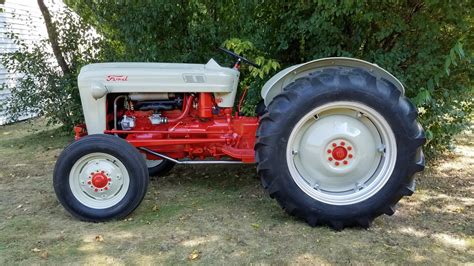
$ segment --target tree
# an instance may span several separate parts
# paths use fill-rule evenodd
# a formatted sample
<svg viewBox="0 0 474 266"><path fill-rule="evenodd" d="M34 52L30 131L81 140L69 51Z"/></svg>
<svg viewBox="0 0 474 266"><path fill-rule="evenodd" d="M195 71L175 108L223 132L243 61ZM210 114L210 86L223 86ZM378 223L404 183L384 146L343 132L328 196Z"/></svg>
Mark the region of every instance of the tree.
<svg viewBox="0 0 474 266"><path fill-rule="evenodd" d="M316 0L294 1L211 1L207 0L173 1L146 1L140 3L90 0L66 1L75 10L104 36L113 48L104 56L103 60L135 61L204 62L210 57L217 57L221 62L226 59L216 53L215 47L224 44L252 58L261 57L268 59L266 76L262 79L258 74L244 75L244 85L250 87L246 110L252 110L251 105L257 102L261 85L273 72L274 65L283 67L319 58L331 56L344 56L360 58L377 64L387 69L402 81L406 89L406 93L418 106L422 124L426 130L429 141L425 150L430 154L443 151L450 146L454 135L469 125L473 108L473 67L472 60L474 40L473 35L473 2L467 0L453 1L324 1Z"/></svg>

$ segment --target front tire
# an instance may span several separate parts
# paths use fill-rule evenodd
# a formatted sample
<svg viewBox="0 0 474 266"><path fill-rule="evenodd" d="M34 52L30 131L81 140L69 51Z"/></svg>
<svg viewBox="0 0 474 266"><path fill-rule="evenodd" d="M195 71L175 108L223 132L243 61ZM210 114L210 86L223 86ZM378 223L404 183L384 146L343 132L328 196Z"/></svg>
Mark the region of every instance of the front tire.
<svg viewBox="0 0 474 266"><path fill-rule="evenodd" d="M304 219L311 225L324 224L329 225L336 229L341 229L347 226L357 226L368 227L374 218L382 214L393 215L396 203L404 196L412 195L414 188L413 174L424 169L424 160L421 147L425 141L424 132L416 121L417 113L416 109L409 101L394 85L385 80L381 80L364 70L342 67L325 69L299 79L286 87L282 93L274 98L267 108L267 113L261 118L257 136L256 153L257 169L264 187L288 213Z"/></svg>
<svg viewBox="0 0 474 266"><path fill-rule="evenodd" d="M142 200L146 192L149 178L145 161L141 153L123 139L109 135L89 135L71 144L61 153L56 164L53 177L53 184L58 199L65 209L80 220L98 222L123 218L135 210Z"/></svg>

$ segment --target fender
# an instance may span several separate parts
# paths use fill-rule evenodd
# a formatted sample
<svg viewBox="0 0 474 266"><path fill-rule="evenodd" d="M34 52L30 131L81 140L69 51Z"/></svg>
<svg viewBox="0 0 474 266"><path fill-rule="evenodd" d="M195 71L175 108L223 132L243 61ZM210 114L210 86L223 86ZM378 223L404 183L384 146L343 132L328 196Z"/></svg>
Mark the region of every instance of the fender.
<svg viewBox="0 0 474 266"><path fill-rule="evenodd" d="M395 77L386 70L376 65L363 60L344 57L332 57L328 58L323 58L292 66L280 71L264 84L261 91L261 95L266 107L270 103L275 96L281 93L286 86L295 80L317 70L330 67L337 67L339 66L357 68L362 68L370 72L380 79L386 79L397 87L402 93L404 96L405 90L402 83Z"/></svg>

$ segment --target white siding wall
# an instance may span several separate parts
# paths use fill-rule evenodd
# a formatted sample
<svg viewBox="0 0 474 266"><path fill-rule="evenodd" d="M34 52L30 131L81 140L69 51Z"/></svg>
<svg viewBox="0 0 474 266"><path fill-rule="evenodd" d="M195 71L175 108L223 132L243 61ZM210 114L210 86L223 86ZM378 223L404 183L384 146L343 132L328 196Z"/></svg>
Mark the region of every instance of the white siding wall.
<svg viewBox="0 0 474 266"><path fill-rule="evenodd" d="M6 0L4 4L0 4L0 55L6 53L15 51L19 48L7 35L7 33L12 31L20 37L20 38L28 43L32 43L47 38L47 33L43 18L38 6L36 0ZM6 84L14 86L18 78L22 74L18 73L7 73L7 72L4 66L0 65L0 84ZM5 104L5 99L10 96L10 92L0 88L0 105ZM47 4L56 8L58 5L63 6L62 2L56 0ZM7 118L5 115L0 113L0 125L5 123Z"/></svg>

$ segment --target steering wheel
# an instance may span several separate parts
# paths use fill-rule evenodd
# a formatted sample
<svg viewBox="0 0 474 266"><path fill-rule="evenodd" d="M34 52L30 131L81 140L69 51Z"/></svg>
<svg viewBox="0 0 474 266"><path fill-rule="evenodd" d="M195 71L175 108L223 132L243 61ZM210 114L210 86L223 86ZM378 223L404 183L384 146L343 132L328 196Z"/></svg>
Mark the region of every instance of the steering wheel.
<svg viewBox="0 0 474 266"><path fill-rule="evenodd" d="M238 68L239 67L241 62L247 63L248 64L254 67L259 68L261 67L257 64L253 62L252 62L244 57L241 56L231 51L221 47L219 47L220 50L229 55L237 59L236 63L234 64L234 68Z"/></svg>

